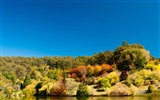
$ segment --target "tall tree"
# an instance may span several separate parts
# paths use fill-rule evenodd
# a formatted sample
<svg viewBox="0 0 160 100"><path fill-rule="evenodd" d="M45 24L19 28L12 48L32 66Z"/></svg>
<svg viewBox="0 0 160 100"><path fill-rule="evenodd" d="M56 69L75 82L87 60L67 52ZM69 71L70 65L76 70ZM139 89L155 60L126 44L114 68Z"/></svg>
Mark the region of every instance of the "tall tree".
<svg viewBox="0 0 160 100"><path fill-rule="evenodd" d="M25 77L23 85L23 89L24 88L28 85L31 84L31 79L29 74L28 73Z"/></svg>
<svg viewBox="0 0 160 100"><path fill-rule="evenodd" d="M122 46L129 46L128 42L125 40L124 40L122 44Z"/></svg>

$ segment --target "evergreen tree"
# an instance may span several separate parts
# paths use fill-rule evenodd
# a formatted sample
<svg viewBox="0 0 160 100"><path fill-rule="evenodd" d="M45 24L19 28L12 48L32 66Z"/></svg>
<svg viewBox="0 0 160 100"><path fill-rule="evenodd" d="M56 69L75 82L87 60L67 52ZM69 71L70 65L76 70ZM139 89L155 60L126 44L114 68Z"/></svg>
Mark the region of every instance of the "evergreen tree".
<svg viewBox="0 0 160 100"><path fill-rule="evenodd" d="M29 74L28 73L25 77L23 85L23 89L24 88L28 85L31 84L31 79Z"/></svg>
<svg viewBox="0 0 160 100"><path fill-rule="evenodd" d="M122 44L122 46L129 46L128 42L125 40L124 40Z"/></svg>
<svg viewBox="0 0 160 100"><path fill-rule="evenodd" d="M85 84L83 83L82 82L79 86L79 87L76 94L77 97L88 97L89 96L89 92Z"/></svg>

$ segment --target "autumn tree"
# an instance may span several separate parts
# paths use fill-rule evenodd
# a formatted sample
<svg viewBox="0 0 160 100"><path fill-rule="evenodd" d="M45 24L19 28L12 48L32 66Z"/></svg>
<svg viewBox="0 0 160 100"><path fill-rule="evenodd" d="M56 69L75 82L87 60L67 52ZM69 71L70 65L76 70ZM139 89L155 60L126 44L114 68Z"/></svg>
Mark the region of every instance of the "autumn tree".
<svg viewBox="0 0 160 100"><path fill-rule="evenodd" d="M94 67L90 65L89 65L86 67L87 71L87 76L93 76L94 74Z"/></svg>
<svg viewBox="0 0 160 100"><path fill-rule="evenodd" d="M101 66L97 65L96 65L94 69L95 75L97 76L101 74L102 68Z"/></svg>
<svg viewBox="0 0 160 100"><path fill-rule="evenodd" d="M78 65L76 74L77 76L80 80L80 81L84 81L86 77L87 71L86 67L84 66L79 66Z"/></svg>
<svg viewBox="0 0 160 100"><path fill-rule="evenodd" d="M102 69L102 73L104 73L112 71L112 66L108 64L103 64L101 65Z"/></svg>

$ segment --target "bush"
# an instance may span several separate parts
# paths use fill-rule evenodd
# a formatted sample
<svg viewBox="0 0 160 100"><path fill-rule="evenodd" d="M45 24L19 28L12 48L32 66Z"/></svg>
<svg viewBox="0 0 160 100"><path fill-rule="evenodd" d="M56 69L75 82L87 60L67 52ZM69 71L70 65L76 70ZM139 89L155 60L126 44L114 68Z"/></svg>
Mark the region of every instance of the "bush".
<svg viewBox="0 0 160 100"><path fill-rule="evenodd" d="M13 73L4 73L3 76L4 76L8 79L12 81L13 84L15 84L16 80L16 75Z"/></svg>
<svg viewBox="0 0 160 100"><path fill-rule="evenodd" d="M103 64L101 65L102 69L102 73L111 72L112 70L112 66L108 64Z"/></svg>
<svg viewBox="0 0 160 100"><path fill-rule="evenodd" d="M54 86L51 90L51 95L54 96L65 96L66 94L66 87L63 82L60 82L59 86L57 87Z"/></svg>
<svg viewBox="0 0 160 100"><path fill-rule="evenodd" d="M102 67L98 65L96 65L94 69L94 72L96 76L100 75L102 70Z"/></svg>
<svg viewBox="0 0 160 100"><path fill-rule="evenodd" d="M87 68L87 76L93 76L94 74L94 67L90 65L89 65L85 68Z"/></svg>
<svg viewBox="0 0 160 100"><path fill-rule="evenodd" d="M89 92L85 84L83 83L81 84L80 84L76 94L77 97L88 97L89 96Z"/></svg>
<svg viewBox="0 0 160 100"><path fill-rule="evenodd" d="M76 74L78 78L79 78L81 82L85 80L87 72L87 71L86 67L82 66L81 66L77 67L77 69Z"/></svg>
<svg viewBox="0 0 160 100"><path fill-rule="evenodd" d="M35 89L36 91L35 95L38 96L44 96L51 95L52 92L51 91L54 86L55 83L52 81L47 81L43 82L40 82L35 85ZM56 86L57 88L57 85Z"/></svg>
<svg viewBox="0 0 160 100"><path fill-rule="evenodd" d="M152 72L151 77L152 80L156 80L160 81L160 70L156 70Z"/></svg>
<svg viewBox="0 0 160 100"><path fill-rule="evenodd" d="M156 64L152 62L150 63L148 63L145 67L146 69L155 70L160 70L160 64Z"/></svg>
<svg viewBox="0 0 160 100"><path fill-rule="evenodd" d="M108 88L106 87L110 88L111 87L111 83L110 79L106 77L107 78L103 78L99 80L99 85L100 83L101 88Z"/></svg>
<svg viewBox="0 0 160 100"><path fill-rule="evenodd" d="M77 72L77 68L73 68L72 70L71 68L70 75L71 78L76 78L77 77L76 72Z"/></svg>
<svg viewBox="0 0 160 100"><path fill-rule="evenodd" d="M36 92L35 85L33 84L31 84L27 86L26 87L23 92L24 92L26 96L32 96L36 94Z"/></svg>
<svg viewBox="0 0 160 100"><path fill-rule="evenodd" d="M134 85L136 86L140 86L144 84L144 80L142 76L141 76L137 73L133 73L135 74L129 75L128 79L127 77L127 81L128 81Z"/></svg>
<svg viewBox="0 0 160 100"><path fill-rule="evenodd" d="M55 70L50 70L47 75L47 77L51 79L58 80L60 79L60 74L58 69L53 69Z"/></svg>
<svg viewBox="0 0 160 100"><path fill-rule="evenodd" d="M23 87L24 89L27 85L31 84L31 79L29 74L27 74L24 80Z"/></svg>
<svg viewBox="0 0 160 100"><path fill-rule="evenodd" d="M107 75L109 76L107 76L110 81L111 85L112 84L119 82L119 79L118 75L114 72L112 72Z"/></svg>
<svg viewBox="0 0 160 100"><path fill-rule="evenodd" d="M144 69L140 71L139 74L141 76L145 79L151 79L151 76L152 72L153 71Z"/></svg>

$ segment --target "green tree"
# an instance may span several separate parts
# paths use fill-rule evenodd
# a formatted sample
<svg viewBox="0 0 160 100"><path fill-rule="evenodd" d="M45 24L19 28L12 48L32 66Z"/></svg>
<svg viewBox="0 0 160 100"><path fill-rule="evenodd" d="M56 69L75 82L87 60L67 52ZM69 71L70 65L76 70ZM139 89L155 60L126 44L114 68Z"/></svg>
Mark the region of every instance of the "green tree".
<svg viewBox="0 0 160 100"><path fill-rule="evenodd" d="M81 84L80 84L76 94L77 97L88 97L89 96L89 92L85 84L83 83Z"/></svg>
<svg viewBox="0 0 160 100"><path fill-rule="evenodd" d="M47 76L47 77L51 79L58 80L60 79L60 71L57 69L51 69L53 70L49 70Z"/></svg>
<svg viewBox="0 0 160 100"><path fill-rule="evenodd" d="M7 73L7 72L2 75L4 76L8 79L11 80L14 85L16 81L16 77L14 76L17 76L13 73Z"/></svg>
<svg viewBox="0 0 160 100"><path fill-rule="evenodd" d="M106 78L103 78L99 80L99 85L100 83L101 88L108 88L106 87L110 88L111 86L111 81L108 77L104 77Z"/></svg>
<svg viewBox="0 0 160 100"><path fill-rule="evenodd" d="M128 42L125 40L124 40L122 44L122 46L129 46Z"/></svg>
<svg viewBox="0 0 160 100"><path fill-rule="evenodd" d="M31 84L31 79L29 74L28 73L25 77L23 85L23 89L24 88L28 85Z"/></svg>
<svg viewBox="0 0 160 100"><path fill-rule="evenodd" d="M88 64L93 65L98 65L96 64L100 65L110 63L110 60L113 55L113 52L112 52L108 50L104 52L100 52L97 54L95 54L88 59Z"/></svg>
<svg viewBox="0 0 160 100"><path fill-rule="evenodd" d="M126 44L123 44L123 45L117 48L114 52L114 54L112 58L111 59L111 64L116 64L118 69L121 70L126 70L139 69L144 68L144 67L147 63L149 60L150 56L149 52L148 52L143 48L144 47L138 44L134 44L126 46Z"/></svg>

